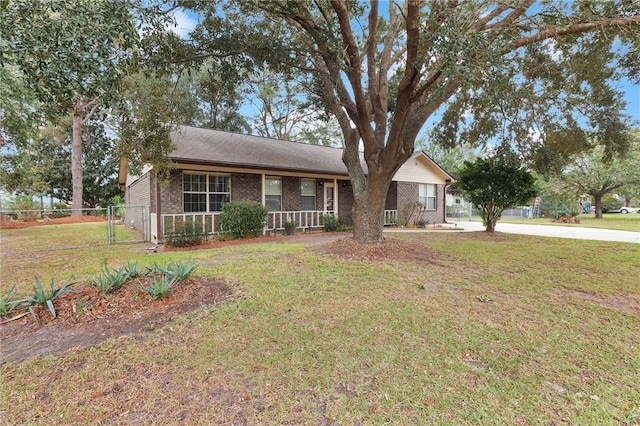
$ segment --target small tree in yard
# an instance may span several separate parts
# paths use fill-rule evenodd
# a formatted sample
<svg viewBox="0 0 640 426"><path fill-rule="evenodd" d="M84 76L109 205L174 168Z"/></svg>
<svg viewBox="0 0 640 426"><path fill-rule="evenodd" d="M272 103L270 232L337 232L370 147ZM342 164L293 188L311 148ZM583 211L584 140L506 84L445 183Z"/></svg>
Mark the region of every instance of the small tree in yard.
<svg viewBox="0 0 640 426"><path fill-rule="evenodd" d="M627 156L607 158L604 147L598 145L589 153L576 156L573 163L561 177L567 188L574 190L577 195L587 194L593 197L595 206L595 217L601 220L603 211L603 196L617 192L634 195L640 185L640 135L636 131L633 147Z"/></svg>
<svg viewBox="0 0 640 426"><path fill-rule="evenodd" d="M538 193L534 176L528 171L524 169L513 155L498 155L491 158L480 158L473 162L465 162L459 173L458 185L464 192L471 202L479 208L482 219L487 232L494 232L496 223L500 218L504 210L525 204Z"/></svg>

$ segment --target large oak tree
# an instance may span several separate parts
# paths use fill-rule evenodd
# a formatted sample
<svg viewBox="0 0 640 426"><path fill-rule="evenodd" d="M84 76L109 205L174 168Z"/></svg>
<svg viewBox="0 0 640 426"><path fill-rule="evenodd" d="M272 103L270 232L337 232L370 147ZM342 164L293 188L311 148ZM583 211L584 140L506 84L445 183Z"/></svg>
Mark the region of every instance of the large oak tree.
<svg viewBox="0 0 640 426"><path fill-rule="evenodd" d="M618 137L626 128L619 95L609 83L623 76L636 78L640 25L640 6L627 0L591 1L569 3L524 1L382 1L248 1L192 4L204 17L192 35L193 46L199 57L234 55L253 56L256 66L267 64L280 71L301 72L309 77L308 92L315 101L338 118L344 137L344 160L352 181L355 201L353 207L354 237L361 242L381 242L385 200L392 177L413 152L415 140L429 118L438 112L440 138L453 144L463 141L478 143L500 140L513 145L530 158L542 158L552 145L566 140L577 141L571 149L578 150L589 135L605 135L611 149L624 149ZM595 111L582 111L581 105L599 105ZM360 162L359 143L363 143L365 166Z"/></svg>

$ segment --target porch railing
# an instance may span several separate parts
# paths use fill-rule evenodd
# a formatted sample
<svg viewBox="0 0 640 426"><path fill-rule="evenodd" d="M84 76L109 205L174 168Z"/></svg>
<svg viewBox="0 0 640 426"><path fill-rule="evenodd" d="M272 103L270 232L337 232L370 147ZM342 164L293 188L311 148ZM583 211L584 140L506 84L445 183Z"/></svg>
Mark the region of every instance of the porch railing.
<svg viewBox="0 0 640 426"><path fill-rule="evenodd" d="M220 212L212 213L193 213L165 214L161 215L161 236L176 229L176 225L187 222L194 224L194 232L197 232L208 235L216 235L223 231L221 224ZM327 212L321 211L273 211L268 213L267 222L265 232L269 230L274 230L278 231L283 230L285 222L296 222L298 227L302 229L318 229L323 227L321 220L321 216ZM385 225L390 225L397 224L397 210L385 210ZM156 227L154 223L156 219L155 214L152 214L152 233L155 234Z"/></svg>

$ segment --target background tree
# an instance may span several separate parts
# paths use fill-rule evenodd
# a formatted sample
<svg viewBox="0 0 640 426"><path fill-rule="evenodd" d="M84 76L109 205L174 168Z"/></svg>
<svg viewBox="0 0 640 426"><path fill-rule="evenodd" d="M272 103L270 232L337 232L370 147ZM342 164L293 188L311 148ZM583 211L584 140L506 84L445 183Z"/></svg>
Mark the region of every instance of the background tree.
<svg viewBox="0 0 640 426"><path fill-rule="evenodd" d="M246 118L240 114L240 110L246 89L243 89L243 83L242 70L234 69L227 64L206 60L191 76L181 77L181 84L189 84L191 95L196 99L199 112L192 124L196 126L239 133L250 134L252 129Z"/></svg>
<svg viewBox="0 0 640 426"><path fill-rule="evenodd" d="M83 170L83 206L88 208L105 207L114 196L121 194L117 181L117 173L119 161L115 147L116 141L108 136L103 123L95 121L90 121L84 126L83 137L83 156L82 160ZM73 191L71 177L68 172L68 166L71 155L71 141L69 129L69 123L63 132L64 138L61 142L47 131L41 135L39 145L42 150L41 161L48 163L44 169L43 178L50 188L47 194L69 204L72 200Z"/></svg>
<svg viewBox="0 0 640 426"><path fill-rule="evenodd" d="M489 158L479 158L472 162L465 162L463 167L458 172L458 186L472 203L480 209L480 214L487 232L494 232L496 224L505 210L521 205L530 204L529 201L537 195L536 181L533 175L521 166L519 159L511 153L503 154L499 153Z"/></svg>
<svg viewBox="0 0 640 426"><path fill-rule="evenodd" d="M110 105L135 52L138 36L133 15L129 9L129 3L124 0L116 0L107 2L52 0L47 2L15 1L3 3L0 19L0 62L16 65L25 76L24 80L35 94L48 118L54 121L61 116L70 115L73 121L71 167L73 186L73 214L81 214L83 186L82 153L82 127L102 107Z"/></svg>
<svg viewBox="0 0 640 426"><path fill-rule="evenodd" d="M222 2L223 11L218 10L219 3L200 2L192 5L203 17L192 34L191 50L201 56L240 55L256 66L270 65L275 71L308 76L310 83L304 86L313 101L335 116L341 126L345 147L344 159L355 191L353 208L354 238L364 242L381 242L384 219L384 204L392 176L414 151L415 140L429 117L444 108L438 133L443 141L458 145L463 139L478 145L497 138L508 144L514 141L520 152L528 158L539 152L560 135L573 133L577 151L586 137L578 122L586 116L592 133L600 135L613 151L625 148L625 117L621 116L620 96L609 83L623 75L634 78L640 18L640 9L634 2L616 1L555 3L484 1L446 2L437 1L377 2L293 2L274 0L267 2ZM580 106L599 105L596 110L583 115ZM362 166L359 148L362 142L366 169Z"/></svg>
<svg viewBox="0 0 640 426"><path fill-rule="evenodd" d="M478 155L475 149L468 144L463 144L455 146L444 146L437 143L427 137L422 137L416 141L416 148L422 150L445 170L449 173L455 175L458 169L464 165L465 161L472 162Z"/></svg>
<svg viewBox="0 0 640 426"><path fill-rule="evenodd" d="M603 208L602 200L605 195L616 192L624 194L627 187L630 194L640 186L640 140L636 139L635 143L630 155L607 158L606 147L598 146L586 154L576 155L572 164L566 172L561 176L561 180L578 196L586 194L592 196L596 207L595 218L602 218Z"/></svg>

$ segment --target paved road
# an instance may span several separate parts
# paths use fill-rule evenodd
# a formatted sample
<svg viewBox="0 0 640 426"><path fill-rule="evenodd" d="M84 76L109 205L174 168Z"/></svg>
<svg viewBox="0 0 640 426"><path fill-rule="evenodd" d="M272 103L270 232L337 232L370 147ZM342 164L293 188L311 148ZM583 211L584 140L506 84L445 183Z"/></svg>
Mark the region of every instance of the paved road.
<svg viewBox="0 0 640 426"><path fill-rule="evenodd" d="M614 230L568 226L516 224L499 222L496 227L497 232L566 238L592 240L626 242L640 244L640 230L636 232ZM469 222L453 222L466 231L481 231L485 229L481 222Z"/></svg>

